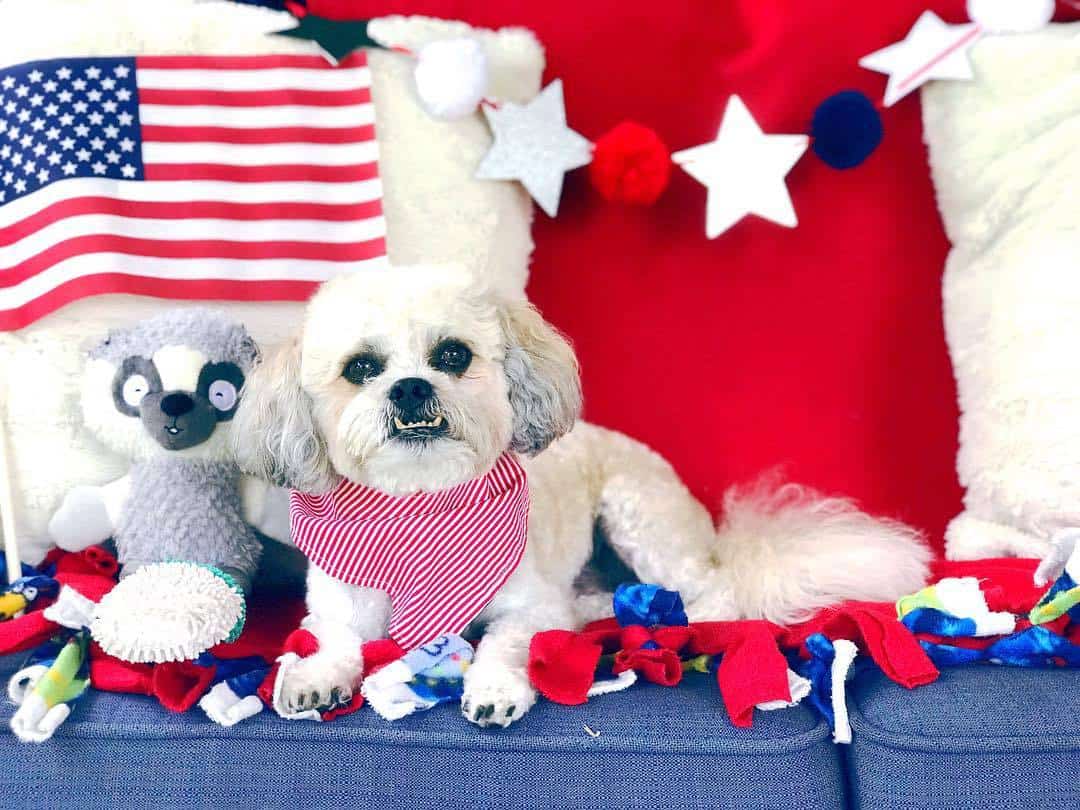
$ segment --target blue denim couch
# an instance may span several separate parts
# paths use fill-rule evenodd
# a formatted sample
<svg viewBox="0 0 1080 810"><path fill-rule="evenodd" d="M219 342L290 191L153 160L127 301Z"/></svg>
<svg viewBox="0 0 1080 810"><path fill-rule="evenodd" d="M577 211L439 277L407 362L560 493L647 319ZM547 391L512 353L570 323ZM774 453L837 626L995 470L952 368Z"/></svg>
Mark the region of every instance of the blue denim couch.
<svg viewBox="0 0 1080 810"><path fill-rule="evenodd" d="M159 807L324 808L574 808L604 810L627 808L905 808L1022 810L1080 808L1080 671L1028 671L985 665L945 671L938 682L909 692L868 670L850 685L849 703L855 742L850 746L833 746L828 728L806 707L756 715L753 729L739 730L729 724L714 682L706 675L691 675L676 689L644 685L570 709L542 701L523 720L506 730L476 730L449 705L390 725L368 710L327 724L283 721L267 712L230 730L216 727L196 710L186 715L171 715L150 698L94 692L86 696L54 739L40 746L22 745L9 734L0 737L3 770L0 806L15 808L74 806L93 808ZM8 658L0 674L5 677L17 663Z"/></svg>

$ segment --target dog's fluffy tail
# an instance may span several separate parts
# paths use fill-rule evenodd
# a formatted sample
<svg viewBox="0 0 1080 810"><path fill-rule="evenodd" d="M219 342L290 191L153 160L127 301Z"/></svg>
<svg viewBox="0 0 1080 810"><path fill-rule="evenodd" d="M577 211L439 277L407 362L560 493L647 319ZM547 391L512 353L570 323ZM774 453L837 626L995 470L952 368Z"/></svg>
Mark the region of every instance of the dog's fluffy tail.
<svg viewBox="0 0 1080 810"><path fill-rule="evenodd" d="M776 485L775 481L765 480L747 488L732 488L724 497L724 513L717 532L717 608L732 604L741 617L768 619L784 625L807 619L819 609L848 600L893 601L926 585L932 554L917 531L898 522L874 518L861 511L849 500L825 497L814 491L794 484ZM694 618L708 618L708 594L697 604Z"/></svg>

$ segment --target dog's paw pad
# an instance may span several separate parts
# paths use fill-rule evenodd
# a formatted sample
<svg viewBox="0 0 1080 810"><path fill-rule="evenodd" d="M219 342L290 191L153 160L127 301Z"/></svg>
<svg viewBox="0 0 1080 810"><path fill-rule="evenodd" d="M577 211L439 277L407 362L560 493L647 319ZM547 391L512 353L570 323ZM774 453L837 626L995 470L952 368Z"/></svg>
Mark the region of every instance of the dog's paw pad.
<svg viewBox="0 0 1080 810"><path fill-rule="evenodd" d="M494 726L506 727L524 715L536 701L536 692L529 682L525 673L502 668L474 666L466 674L461 713L471 722L483 727Z"/></svg>

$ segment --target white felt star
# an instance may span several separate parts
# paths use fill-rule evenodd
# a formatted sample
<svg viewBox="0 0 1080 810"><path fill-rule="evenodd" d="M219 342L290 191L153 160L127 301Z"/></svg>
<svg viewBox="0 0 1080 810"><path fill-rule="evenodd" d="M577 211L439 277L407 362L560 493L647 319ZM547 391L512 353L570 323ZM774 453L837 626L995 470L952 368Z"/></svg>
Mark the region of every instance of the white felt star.
<svg viewBox="0 0 1080 810"><path fill-rule="evenodd" d="M974 77L967 52L983 33L978 24L948 25L933 12L925 11L916 22L905 39L862 58L859 63L861 67L890 75L883 101L886 107L891 106L926 82L935 79L965 80Z"/></svg>
<svg viewBox="0 0 1080 810"><path fill-rule="evenodd" d="M484 113L493 133L494 143L477 168L476 177L482 179L519 180L541 208L550 216L557 214L565 172L590 163L592 156L592 144L567 126L561 80L555 80L525 106L506 101L499 107L484 106Z"/></svg>
<svg viewBox="0 0 1080 810"><path fill-rule="evenodd" d="M716 238L749 214L754 214L788 227L797 226L797 218L784 178L806 151L809 138L804 135L765 135L741 99L733 95L728 102L716 141L674 153L671 159L708 189L706 225L707 238Z"/></svg>

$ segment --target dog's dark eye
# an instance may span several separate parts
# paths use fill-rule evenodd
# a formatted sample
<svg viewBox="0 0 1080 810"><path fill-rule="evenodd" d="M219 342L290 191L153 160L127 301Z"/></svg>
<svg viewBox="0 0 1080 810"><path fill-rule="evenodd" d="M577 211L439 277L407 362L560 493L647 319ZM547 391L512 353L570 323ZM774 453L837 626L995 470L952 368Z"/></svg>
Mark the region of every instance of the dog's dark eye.
<svg viewBox="0 0 1080 810"><path fill-rule="evenodd" d="M438 370L453 374L462 374L470 365L472 358L472 352L465 344L456 340L445 340L436 345L431 357L431 366Z"/></svg>
<svg viewBox="0 0 1080 810"><path fill-rule="evenodd" d="M346 364L341 375L352 384L360 385L377 376L384 370L384 363L380 358L372 354L361 354L350 359Z"/></svg>

